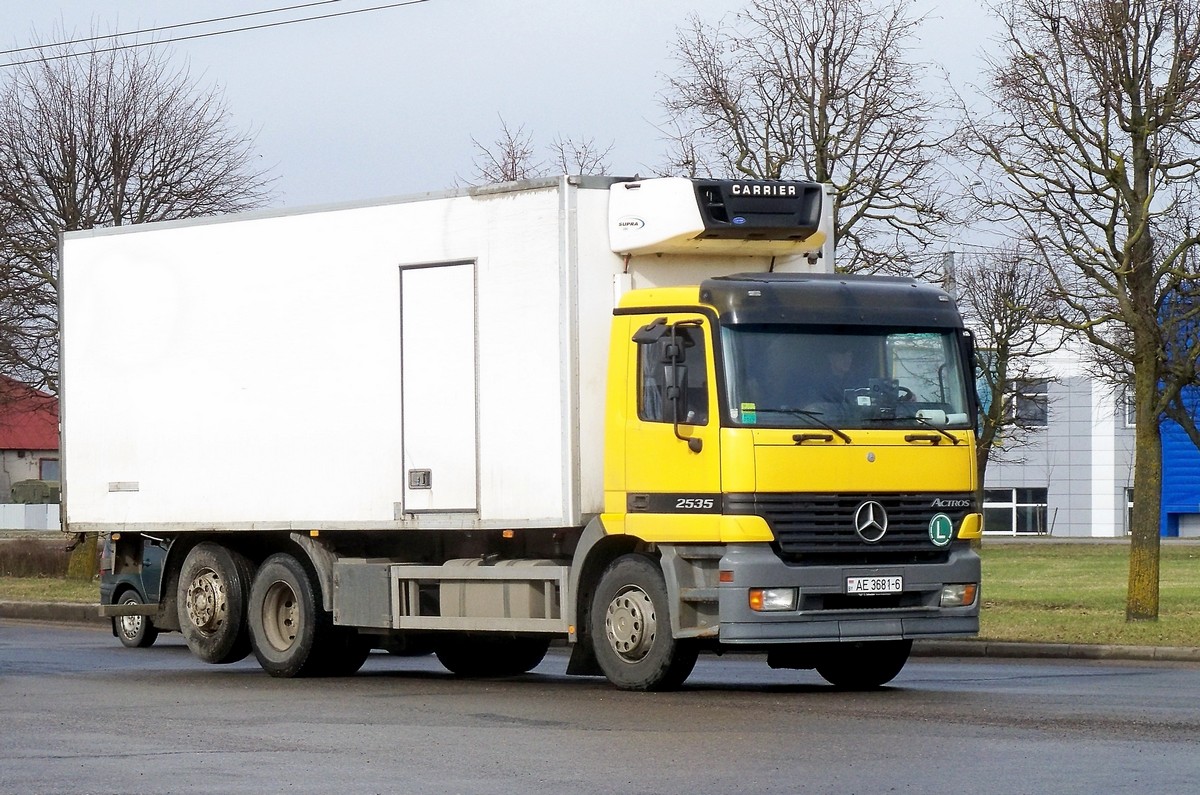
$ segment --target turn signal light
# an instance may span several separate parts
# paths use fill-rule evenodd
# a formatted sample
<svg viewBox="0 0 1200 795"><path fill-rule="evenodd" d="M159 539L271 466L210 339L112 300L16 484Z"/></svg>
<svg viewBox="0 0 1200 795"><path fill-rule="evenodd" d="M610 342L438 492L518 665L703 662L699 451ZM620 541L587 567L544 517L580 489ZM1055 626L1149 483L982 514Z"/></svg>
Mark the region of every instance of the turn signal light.
<svg viewBox="0 0 1200 795"><path fill-rule="evenodd" d="M944 585L940 601L941 607L965 607L974 604L977 595L978 585L974 583Z"/></svg>
<svg viewBox="0 0 1200 795"><path fill-rule="evenodd" d="M795 588L756 588L749 590L749 605L752 610L759 612L784 611L795 611L797 604L799 591Z"/></svg>

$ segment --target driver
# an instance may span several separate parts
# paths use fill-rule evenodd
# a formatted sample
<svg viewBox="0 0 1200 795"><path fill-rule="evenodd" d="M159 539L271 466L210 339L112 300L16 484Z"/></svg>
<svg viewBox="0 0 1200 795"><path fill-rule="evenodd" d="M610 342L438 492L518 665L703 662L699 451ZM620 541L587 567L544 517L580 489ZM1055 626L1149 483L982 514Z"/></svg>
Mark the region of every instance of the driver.
<svg viewBox="0 0 1200 795"><path fill-rule="evenodd" d="M845 399L846 390L861 386L855 372L855 352L848 340L836 338L826 350L827 370L818 389L818 400L828 403L842 403Z"/></svg>

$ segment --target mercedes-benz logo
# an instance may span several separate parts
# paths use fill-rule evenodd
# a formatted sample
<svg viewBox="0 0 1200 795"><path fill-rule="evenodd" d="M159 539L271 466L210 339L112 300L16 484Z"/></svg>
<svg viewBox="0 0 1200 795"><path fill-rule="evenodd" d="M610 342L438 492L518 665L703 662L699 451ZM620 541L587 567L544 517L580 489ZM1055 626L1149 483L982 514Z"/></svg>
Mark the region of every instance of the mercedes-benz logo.
<svg viewBox="0 0 1200 795"><path fill-rule="evenodd" d="M882 504L873 500L863 502L859 505L854 515L854 523L855 531L862 540L868 543L875 543L881 540L887 531L888 521L886 510Z"/></svg>

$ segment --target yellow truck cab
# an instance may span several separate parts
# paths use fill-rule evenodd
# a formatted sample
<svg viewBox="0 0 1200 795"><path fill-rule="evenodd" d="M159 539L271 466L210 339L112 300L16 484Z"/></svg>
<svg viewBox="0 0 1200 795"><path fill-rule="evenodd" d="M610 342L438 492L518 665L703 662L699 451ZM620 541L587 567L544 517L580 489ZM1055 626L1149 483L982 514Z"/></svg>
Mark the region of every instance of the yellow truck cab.
<svg viewBox="0 0 1200 795"><path fill-rule="evenodd" d="M596 530L630 538L663 561L672 635L680 644L766 651L774 667L814 667L836 684L871 687L892 679L907 658L912 639L974 634L978 629L979 560L970 543L980 537L981 519L975 497L971 340L946 292L906 279L815 274L749 273L709 279L695 287L631 291L615 310L610 348L604 509ZM606 606L603 626L593 615L593 634L606 673L620 660L629 668L648 658L663 612L645 585L630 585Z"/></svg>
<svg viewBox="0 0 1200 795"><path fill-rule="evenodd" d="M972 342L949 295L913 280L833 274L833 203L827 187L807 182L564 177L373 202L66 233L62 242L63 512L66 531L102 533L112 551L110 578L142 577L151 545L160 564L143 604L107 587L101 614L180 632L196 658L220 665L252 655L276 677L354 673L373 648L431 650L458 676L507 676L534 669L555 639L570 643L569 674L602 674L621 689L664 689L683 683L700 652L758 651L772 667L813 668L836 686L875 688L900 672L914 639L972 635L978 628L980 506L976 502Z"/></svg>

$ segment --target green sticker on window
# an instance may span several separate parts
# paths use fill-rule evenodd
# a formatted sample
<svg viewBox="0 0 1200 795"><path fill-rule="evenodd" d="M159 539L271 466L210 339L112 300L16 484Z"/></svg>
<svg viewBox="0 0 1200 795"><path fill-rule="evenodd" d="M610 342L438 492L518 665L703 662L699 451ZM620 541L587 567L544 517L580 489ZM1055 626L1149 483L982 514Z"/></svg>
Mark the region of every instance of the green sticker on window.
<svg viewBox="0 0 1200 795"><path fill-rule="evenodd" d="M742 403L740 407L741 422L744 424L756 424L757 418L756 404L752 403Z"/></svg>

